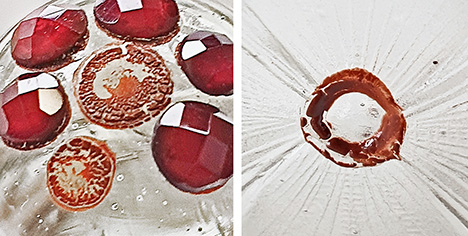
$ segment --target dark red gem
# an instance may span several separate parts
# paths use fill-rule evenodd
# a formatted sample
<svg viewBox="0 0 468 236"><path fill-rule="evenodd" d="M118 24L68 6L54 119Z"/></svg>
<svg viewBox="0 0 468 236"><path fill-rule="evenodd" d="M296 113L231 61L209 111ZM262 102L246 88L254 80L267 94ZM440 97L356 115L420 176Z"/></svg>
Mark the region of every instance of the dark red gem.
<svg viewBox="0 0 468 236"><path fill-rule="evenodd" d="M218 109L210 105L197 102L182 102L174 105L167 110L161 117L154 130L152 145L153 156L161 172L171 184L183 191L199 194L202 193L208 193L217 189L224 185L232 175L233 171L233 125Z"/></svg>
<svg viewBox="0 0 468 236"><path fill-rule="evenodd" d="M11 50L13 58L19 66L32 70L40 70L49 71L61 68L72 61L72 54L82 49L86 46L88 33L87 26L87 19L84 11L69 5L49 5L40 8L32 12L21 22L14 32L11 41Z"/></svg>
<svg viewBox="0 0 468 236"><path fill-rule="evenodd" d="M63 131L70 119L70 106L66 95L63 88L57 79L50 74L42 73L32 73L22 75L16 80L0 94L0 134L5 144L11 147L22 150L28 150L38 148L46 145L55 139L59 133Z"/></svg>
<svg viewBox="0 0 468 236"><path fill-rule="evenodd" d="M151 41L159 44L167 42L176 35L179 30L178 24L179 18L179 14L177 5L174 0L128 0L124 1L120 0L100 0L96 2L94 9L94 14L98 25L109 34L116 37L128 40L132 40Z"/></svg>
<svg viewBox="0 0 468 236"><path fill-rule="evenodd" d="M199 31L191 34L184 39L179 45L177 49L176 55L178 63L189 79L192 84L199 89L204 92L211 95L231 95L233 92L233 42L226 36L221 34L203 31Z"/></svg>

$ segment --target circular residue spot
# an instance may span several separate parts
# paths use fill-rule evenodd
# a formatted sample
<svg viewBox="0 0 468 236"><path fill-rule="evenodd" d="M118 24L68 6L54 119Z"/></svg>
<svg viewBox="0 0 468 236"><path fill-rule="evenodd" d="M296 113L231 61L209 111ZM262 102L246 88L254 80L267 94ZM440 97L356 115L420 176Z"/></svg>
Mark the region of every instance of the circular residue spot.
<svg viewBox="0 0 468 236"><path fill-rule="evenodd" d="M178 46L176 50L176 55L177 61L193 85L205 93L212 95L231 95L233 92L233 42L227 36L222 34L204 31L198 31L187 36Z"/></svg>
<svg viewBox="0 0 468 236"><path fill-rule="evenodd" d="M356 68L341 71L326 78L316 89L311 100L307 102L305 115L300 120L303 133L306 140L326 157L337 164L345 167L374 166L379 163L392 159L401 159L399 155L400 149L406 129L406 121L402 113L402 108L395 101L391 93L382 81L377 77L364 69ZM337 99L342 95L354 92L363 93L377 102L386 112L383 116L380 127L373 135L359 142L352 142L342 137L335 137L332 132L332 128L330 122L326 121L326 113Z"/></svg>
<svg viewBox="0 0 468 236"><path fill-rule="evenodd" d="M70 107L67 95L57 79L51 75L46 73L31 73L21 75L0 94L0 135L6 145L19 150L29 150L42 147L53 141L65 128L69 122L70 118Z"/></svg>
<svg viewBox="0 0 468 236"><path fill-rule="evenodd" d="M11 40L11 48L12 56L18 65L27 69L32 70L49 71L59 69L72 61L72 54L85 48L88 36L87 19L84 11L73 5L51 4L37 9L23 19L15 30Z"/></svg>
<svg viewBox="0 0 468 236"><path fill-rule="evenodd" d="M229 119L216 108L210 105L198 102L179 102L167 109L155 126L152 144L152 148L153 156L161 172L172 185L183 191L198 194L211 192L223 186L229 179L233 172L233 126Z"/></svg>
<svg viewBox="0 0 468 236"><path fill-rule="evenodd" d="M112 45L94 53L82 63L74 75L75 93L81 110L90 121L106 128L122 129L135 127L157 115L169 105L173 88L173 84L170 78L170 73L163 60L156 52L146 47L141 47L131 44Z"/></svg>
<svg viewBox="0 0 468 236"><path fill-rule="evenodd" d="M178 22L179 20L179 13L177 5L174 0L132 0L128 1L110 0L95 1L94 13L97 25L111 36L127 40L150 41L156 44L166 43L176 35L179 30Z"/></svg>
<svg viewBox="0 0 468 236"><path fill-rule="evenodd" d="M114 153L108 148L105 142L88 137L76 137L60 147L49 161L47 165L47 186L53 201L59 206L68 211L83 211L97 206L105 197L108 193L111 187L114 175L116 158Z"/></svg>

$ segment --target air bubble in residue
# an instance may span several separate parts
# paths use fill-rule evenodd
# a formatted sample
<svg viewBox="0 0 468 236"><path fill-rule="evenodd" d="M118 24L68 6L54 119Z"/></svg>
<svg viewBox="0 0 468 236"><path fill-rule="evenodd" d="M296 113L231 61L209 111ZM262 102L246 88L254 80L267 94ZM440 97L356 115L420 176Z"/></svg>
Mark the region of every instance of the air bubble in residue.
<svg viewBox="0 0 468 236"><path fill-rule="evenodd" d="M168 205L168 201L166 200L165 200L161 203L165 206Z"/></svg>
<svg viewBox="0 0 468 236"><path fill-rule="evenodd" d="M118 203L116 202L111 205L111 210L116 211L119 207Z"/></svg>
<svg viewBox="0 0 468 236"><path fill-rule="evenodd" d="M138 195L136 198L136 200L141 202L141 201L145 200L144 199L142 195Z"/></svg>
<svg viewBox="0 0 468 236"><path fill-rule="evenodd" d="M147 192L147 190L144 186L141 191L142 195L145 195Z"/></svg>
<svg viewBox="0 0 468 236"><path fill-rule="evenodd" d="M43 219L39 219L38 222L40 224L41 224L45 221Z"/></svg>
<svg viewBox="0 0 468 236"><path fill-rule="evenodd" d="M61 72L57 74L57 77L61 79L64 78L64 73Z"/></svg>
<svg viewBox="0 0 468 236"><path fill-rule="evenodd" d="M116 178L116 180L120 182L124 180L124 178L125 178L123 174L118 174Z"/></svg>
<svg viewBox="0 0 468 236"><path fill-rule="evenodd" d="M79 128L79 125L77 123L73 123L72 125L72 129L75 130Z"/></svg>
<svg viewBox="0 0 468 236"><path fill-rule="evenodd" d="M160 192L160 190L158 189L154 191L156 192L154 193L159 194Z"/></svg>
<svg viewBox="0 0 468 236"><path fill-rule="evenodd" d="M3 72L5 68L5 66L4 65L0 65L0 72Z"/></svg>

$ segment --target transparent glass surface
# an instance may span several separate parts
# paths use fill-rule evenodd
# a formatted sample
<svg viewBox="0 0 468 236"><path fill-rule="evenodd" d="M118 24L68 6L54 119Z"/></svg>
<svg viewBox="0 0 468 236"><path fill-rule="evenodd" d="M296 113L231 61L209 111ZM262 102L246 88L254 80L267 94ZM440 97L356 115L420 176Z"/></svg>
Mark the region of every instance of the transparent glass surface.
<svg viewBox="0 0 468 236"><path fill-rule="evenodd" d="M159 171L152 156L150 144L154 126L159 116L136 128L119 130L110 130L88 122L80 110L73 93L72 80L74 72L82 60L96 50L110 43L122 42L110 37L96 26L92 11L95 1L52 1L49 3L69 3L76 4L86 12L90 36L88 44L85 49L74 56L74 62L63 68L50 73L56 76L64 87L69 99L72 111L71 121L63 133L59 135L55 141L43 148L30 151L20 151L7 147L0 141L0 235L232 235L232 180L220 189L209 194L196 195L182 192L171 185ZM100 140L104 140L117 157L116 170L111 190L105 199L95 208L82 212L67 212L52 202L46 184L46 166L47 162L59 146L76 136L87 136ZM211 104L217 107L224 113L232 117L232 96L209 96L196 89L189 81L176 63L174 52L177 45L186 35L199 29L223 33L232 39L232 1L195 1L177 0L181 18L179 23L180 31L169 43L153 47L163 58L171 73L174 84L171 104L185 100L193 100ZM11 57L10 42L12 30L5 34L0 42L0 90L4 88L19 75L29 72L18 67Z"/></svg>
<svg viewBox="0 0 468 236"><path fill-rule="evenodd" d="M365 0L351 1L276 1L259 0L243 2L243 142L243 235L468 235L468 122L468 62L468 2L459 0L451 1L369 1ZM328 160L304 139L300 126L300 120L306 104L316 87L327 77L339 71L356 67L363 68L379 77L386 85L401 108L408 124L401 150L401 160L390 160L374 167L344 168ZM351 139L359 140L378 129L383 110L371 99L363 95L350 94L340 98L330 109L328 119L336 124L336 132Z"/></svg>

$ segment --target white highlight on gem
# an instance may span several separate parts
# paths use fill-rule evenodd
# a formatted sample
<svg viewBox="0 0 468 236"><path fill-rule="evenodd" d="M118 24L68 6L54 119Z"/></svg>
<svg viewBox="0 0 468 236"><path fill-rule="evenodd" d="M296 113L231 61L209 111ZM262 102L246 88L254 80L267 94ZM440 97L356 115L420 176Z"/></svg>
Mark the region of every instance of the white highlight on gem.
<svg viewBox="0 0 468 236"><path fill-rule="evenodd" d="M1 125L0 126L0 135L3 135L7 133L9 125L8 121L5 114L4 115L3 109L0 109L0 124L3 124Z"/></svg>
<svg viewBox="0 0 468 236"><path fill-rule="evenodd" d="M186 60L191 58L207 50L206 46L200 41L198 40L194 41L187 41L183 46L181 52L181 56L183 60Z"/></svg>
<svg viewBox="0 0 468 236"><path fill-rule="evenodd" d="M38 75L38 76L26 79L20 80L18 82L18 94L23 94L40 89L46 89L57 88L59 85L55 78L51 75L46 73L42 73Z"/></svg>
<svg viewBox="0 0 468 236"><path fill-rule="evenodd" d="M18 32L17 30L20 39L23 39L31 37L34 33L37 21L37 18L36 20L24 21L20 24L22 24L21 27L18 28ZM29 52L28 55L29 59L31 56L31 52Z"/></svg>
<svg viewBox="0 0 468 236"><path fill-rule="evenodd" d="M188 126L185 125L181 126L182 119L183 117L183 113L185 108L185 104L181 103L177 103L166 111L162 117L160 121L160 125L163 126L174 127L183 129L199 134L207 136L210 132L210 126L208 126L208 130L202 130L198 129ZM231 119L221 113L218 112L216 116L228 122L232 123Z"/></svg>
<svg viewBox="0 0 468 236"><path fill-rule="evenodd" d="M228 45L232 45L233 43L227 36L223 35L215 35L215 36L221 44Z"/></svg>
<svg viewBox="0 0 468 236"><path fill-rule="evenodd" d="M41 89L38 91L39 97L39 106L40 110L41 110L49 115L53 115L60 110L63 104L63 100L61 95L59 91L55 89Z"/></svg>
<svg viewBox="0 0 468 236"><path fill-rule="evenodd" d="M143 8L142 1L140 0L117 0L118 5L121 12L125 12L142 9Z"/></svg>
<svg viewBox="0 0 468 236"><path fill-rule="evenodd" d="M208 134L209 136L210 131L210 127L207 128L209 129L205 131L205 130L196 129L191 127L183 126L184 127L180 127L182 128L189 131L199 134L207 136Z"/></svg>
<svg viewBox="0 0 468 236"><path fill-rule="evenodd" d="M96 0L95 2L95 6L98 6L105 2L107 0Z"/></svg>
<svg viewBox="0 0 468 236"><path fill-rule="evenodd" d="M67 10L62 7L55 6L53 5L48 5L39 15L39 17L49 19L57 19Z"/></svg>
<svg viewBox="0 0 468 236"><path fill-rule="evenodd" d="M166 111L162 117L160 121L161 126L179 127L181 123L184 109L185 109L185 104L181 103L177 103Z"/></svg>
<svg viewBox="0 0 468 236"><path fill-rule="evenodd" d="M231 118L220 112L216 112L215 114L214 112L214 116L215 116L231 124L233 124L233 120Z"/></svg>

